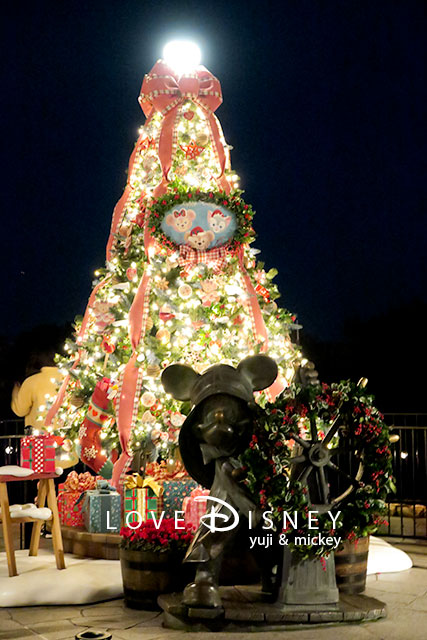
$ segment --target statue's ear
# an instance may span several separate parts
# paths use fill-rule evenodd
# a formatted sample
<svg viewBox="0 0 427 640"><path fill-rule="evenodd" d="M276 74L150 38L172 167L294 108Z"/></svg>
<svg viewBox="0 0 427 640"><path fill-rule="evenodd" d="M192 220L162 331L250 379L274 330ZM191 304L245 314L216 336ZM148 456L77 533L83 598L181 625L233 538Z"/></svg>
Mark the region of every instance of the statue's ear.
<svg viewBox="0 0 427 640"><path fill-rule="evenodd" d="M270 386L276 378L278 374L278 370L276 362L270 357L260 354L261 355L250 356L241 361L236 370L249 381L252 387L253 391L260 391Z"/></svg>
<svg viewBox="0 0 427 640"><path fill-rule="evenodd" d="M175 399L183 401L190 399L191 391L195 383L200 376L197 372L193 370L190 366L178 364L174 364L169 366L162 372L161 379L162 384L166 392L172 395Z"/></svg>

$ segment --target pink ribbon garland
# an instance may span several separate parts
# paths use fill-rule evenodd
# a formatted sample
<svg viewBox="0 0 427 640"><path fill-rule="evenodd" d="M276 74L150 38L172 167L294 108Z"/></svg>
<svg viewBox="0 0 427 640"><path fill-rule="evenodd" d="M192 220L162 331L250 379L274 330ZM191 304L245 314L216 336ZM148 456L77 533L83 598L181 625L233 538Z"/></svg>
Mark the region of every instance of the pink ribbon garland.
<svg viewBox="0 0 427 640"><path fill-rule="evenodd" d="M268 334L262 315L258 301L256 292L244 265L244 248L242 244L238 250L238 258L242 276L244 282L249 304L255 340L258 343L262 341L261 352L266 352L268 349Z"/></svg>
<svg viewBox="0 0 427 640"><path fill-rule="evenodd" d="M266 352L268 349L268 333L263 319L256 292L244 265L244 247L240 246L238 253L239 263L247 294L250 307L250 312L255 340L258 342L260 336L264 338L261 348L261 352ZM281 393L286 386L286 384L281 375L279 374L273 384L264 391L271 403Z"/></svg>
<svg viewBox="0 0 427 640"><path fill-rule="evenodd" d="M111 258L111 252L115 242L115 235L123 218L123 212L131 191L130 180L133 172L133 168L136 156L139 150L140 145L145 136L146 135L141 134L136 143L133 151L130 157L128 168L128 177L124 192L114 208L111 227L106 249L106 258L109 262Z"/></svg>
<svg viewBox="0 0 427 640"><path fill-rule="evenodd" d="M76 341L78 345L82 343L84 339L87 325L89 320L90 311L94 303L97 292L107 283L111 276L108 276L95 286L89 297L81 327L77 336ZM49 426L56 415L63 402L70 379L70 373L68 373L61 386L53 404L47 414L44 422L45 426ZM80 348L75 360L71 367L70 371L74 370L77 366L80 360Z"/></svg>
<svg viewBox="0 0 427 640"><path fill-rule="evenodd" d="M154 192L157 197L166 191L168 182L168 177L173 161L176 144L176 125L179 114L179 108L185 101L189 99L199 106L207 116L215 155L219 164L220 174L215 178L220 188L229 194L230 186L224 176L226 157L221 138L220 126L214 112L222 102L221 86L218 79L213 76L204 66L199 66L193 73L179 76L163 61L159 60L154 66L150 73L145 75L142 85L139 100L142 109L147 117L151 117L153 111L159 111L164 117L159 142L158 152L162 168L163 179Z"/></svg>
<svg viewBox="0 0 427 640"><path fill-rule="evenodd" d="M148 300L151 284L151 279L146 270L141 279L140 283L129 312L129 336L133 350L135 351L139 344L145 332L146 322L148 314Z"/></svg>

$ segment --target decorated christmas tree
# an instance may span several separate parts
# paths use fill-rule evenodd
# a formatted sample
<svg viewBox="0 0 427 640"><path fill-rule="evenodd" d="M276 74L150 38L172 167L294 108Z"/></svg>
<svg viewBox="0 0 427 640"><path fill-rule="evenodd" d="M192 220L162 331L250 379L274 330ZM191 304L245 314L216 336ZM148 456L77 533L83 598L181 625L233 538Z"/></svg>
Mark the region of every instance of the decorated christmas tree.
<svg viewBox="0 0 427 640"><path fill-rule="evenodd" d="M135 448L153 443L164 458L174 457L180 427L190 408L165 394L160 381L161 372L168 365L179 362L189 364L200 372L218 362L236 365L247 355L266 352L277 361L280 373L274 384L257 398L261 404L274 399L291 381L302 356L291 340L295 317L275 303L280 294L274 282L275 269L266 270L256 258L258 251L251 247L255 234L252 225L254 210L242 198L237 175L231 168L230 151L215 113L222 101L220 82L202 65L179 71L160 59L143 81L139 102L146 117L130 160L126 188L114 210L104 266L95 272L96 280L83 318L76 319L75 338L66 343L69 359L61 359L60 364L67 374L61 389L50 409L46 423L59 422L67 449L77 448L84 463L106 477L110 477L114 468L114 483L129 465Z"/></svg>

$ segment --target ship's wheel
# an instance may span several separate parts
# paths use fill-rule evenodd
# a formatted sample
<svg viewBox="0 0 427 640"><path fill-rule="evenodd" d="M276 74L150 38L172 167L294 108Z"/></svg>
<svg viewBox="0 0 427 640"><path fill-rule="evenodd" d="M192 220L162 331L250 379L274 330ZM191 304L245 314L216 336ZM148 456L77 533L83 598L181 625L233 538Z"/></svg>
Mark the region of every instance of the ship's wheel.
<svg viewBox="0 0 427 640"><path fill-rule="evenodd" d="M321 513L335 509L356 489L360 486L364 470L363 460L364 456L363 446L355 442L350 430L341 414L341 404L338 413L330 423L326 432L321 437L318 430L314 412L310 416L310 430L309 437L303 437L295 433L289 434L296 444L293 449L294 455L288 460L291 467L290 476L292 481L299 482L306 487L310 503L313 509ZM358 384L364 385L364 378Z"/></svg>

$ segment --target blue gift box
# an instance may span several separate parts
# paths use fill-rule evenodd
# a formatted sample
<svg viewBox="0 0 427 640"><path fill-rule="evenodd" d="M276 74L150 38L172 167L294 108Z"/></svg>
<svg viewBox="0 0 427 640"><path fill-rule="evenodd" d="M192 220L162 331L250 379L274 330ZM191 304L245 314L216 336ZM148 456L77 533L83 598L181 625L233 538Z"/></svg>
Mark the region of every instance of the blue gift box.
<svg viewBox="0 0 427 640"><path fill-rule="evenodd" d="M108 489L95 489L86 491L82 510L84 519L84 523L86 530L92 533L119 533L121 526L121 499L118 492Z"/></svg>
<svg viewBox="0 0 427 640"><path fill-rule="evenodd" d="M175 511L183 511L182 506L184 498L190 495L192 490L199 486L194 480L185 478L186 479L169 480L165 480L162 482L163 490L163 510L164 508L166 518L171 518L175 517Z"/></svg>

